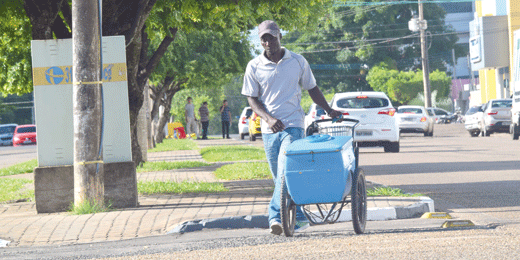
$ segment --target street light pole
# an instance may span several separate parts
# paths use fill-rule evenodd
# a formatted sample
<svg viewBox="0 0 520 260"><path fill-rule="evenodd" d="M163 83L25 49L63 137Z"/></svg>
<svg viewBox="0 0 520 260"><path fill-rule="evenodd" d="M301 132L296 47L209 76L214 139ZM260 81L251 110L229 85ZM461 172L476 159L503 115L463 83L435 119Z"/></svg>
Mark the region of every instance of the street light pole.
<svg viewBox="0 0 520 260"><path fill-rule="evenodd" d="M425 107L431 107L432 105L431 98L431 94L429 74L429 61L427 45L426 40L425 31L427 27L424 18L423 7L422 0L418 0L419 23L421 48L421 56L423 72L424 99L425 103Z"/></svg>
<svg viewBox="0 0 520 260"><path fill-rule="evenodd" d="M72 0L72 31L73 53L73 101L74 147L74 201L75 207L87 202L104 207L104 177L102 157L99 152L100 146L102 119L102 101L101 90L102 86L100 52L101 39L100 37L98 0Z"/></svg>

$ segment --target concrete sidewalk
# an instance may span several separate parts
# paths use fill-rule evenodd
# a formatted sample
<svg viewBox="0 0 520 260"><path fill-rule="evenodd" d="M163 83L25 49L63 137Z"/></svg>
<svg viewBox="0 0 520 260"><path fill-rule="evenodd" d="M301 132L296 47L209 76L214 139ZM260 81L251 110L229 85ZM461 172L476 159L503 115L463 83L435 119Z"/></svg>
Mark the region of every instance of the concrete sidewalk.
<svg viewBox="0 0 520 260"><path fill-rule="evenodd" d="M0 204L0 240L10 241L9 247L18 246L55 245L78 243L85 243L125 239L165 234L169 232L186 232L209 228L237 228L250 227L267 228L266 217L268 204L270 200L273 188L272 180L255 180L251 181L220 181L229 191L224 193L139 196L139 207L120 209L108 212L86 215L71 215L67 213L37 214L34 202L22 202L6 204ZM415 217L433 209L433 202L427 198L411 197L368 197L369 215L375 212L379 220L401 218ZM211 166L197 168L156 172L138 173L138 181L171 181L180 182L186 180L195 181L218 182L212 171L221 166L217 164ZM149 161L203 160L198 151L173 151L149 154ZM240 140L211 140L196 140L200 147L225 144L245 144ZM13 178L33 178L32 174L13 176ZM245 220L262 220L250 222L249 226L241 223Z"/></svg>

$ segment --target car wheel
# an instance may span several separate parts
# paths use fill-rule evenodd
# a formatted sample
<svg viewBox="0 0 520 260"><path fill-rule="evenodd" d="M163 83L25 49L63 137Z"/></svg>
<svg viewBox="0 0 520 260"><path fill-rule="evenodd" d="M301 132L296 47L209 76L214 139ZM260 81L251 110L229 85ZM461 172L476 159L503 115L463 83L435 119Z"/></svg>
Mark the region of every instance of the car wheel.
<svg viewBox="0 0 520 260"><path fill-rule="evenodd" d="M244 140L245 136L244 132L243 134L242 132L240 135L241 140Z"/></svg>
<svg viewBox="0 0 520 260"><path fill-rule="evenodd" d="M511 130L510 130L512 137L513 140L518 140L520 136L520 128L518 124L515 123L511 125Z"/></svg>
<svg viewBox="0 0 520 260"><path fill-rule="evenodd" d="M400 151L400 147L399 142L391 142L384 145L384 152L388 152L397 153Z"/></svg>
<svg viewBox="0 0 520 260"><path fill-rule="evenodd" d="M256 136L254 134L250 134L250 141L254 141L252 142L256 141Z"/></svg>
<svg viewBox="0 0 520 260"><path fill-rule="evenodd" d="M471 131L473 132L469 132L471 136L472 137L476 137L481 133L478 131Z"/></svg>

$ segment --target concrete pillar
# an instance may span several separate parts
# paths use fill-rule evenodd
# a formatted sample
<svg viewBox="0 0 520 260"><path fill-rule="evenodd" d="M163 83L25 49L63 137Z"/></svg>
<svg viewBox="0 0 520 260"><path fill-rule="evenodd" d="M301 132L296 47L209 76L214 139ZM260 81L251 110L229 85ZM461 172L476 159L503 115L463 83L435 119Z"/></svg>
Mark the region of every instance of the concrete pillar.
<svg viewBox="0 0 520 260"><path fill-rule="evenodd" d="M501 99L504 98L504 88L503 75L500 68L496 68L495 71L495 75L496 93L496 97L497 99Z"/></svg>

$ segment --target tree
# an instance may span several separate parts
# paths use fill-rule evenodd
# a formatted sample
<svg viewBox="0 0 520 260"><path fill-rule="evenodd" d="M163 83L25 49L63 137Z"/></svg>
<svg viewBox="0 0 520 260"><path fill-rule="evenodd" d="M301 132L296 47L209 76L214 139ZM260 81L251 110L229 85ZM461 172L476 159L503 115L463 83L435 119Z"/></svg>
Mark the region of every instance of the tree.
<svg viewBox="0 0 520 260"><path fill-rule="evenodd" d="M215 89L227 82L238 73L243 73L248 62L251 58L251 47L244 34L242 38L236 37L230 37L227 33L203 30L187 33L179 32L176 40L170 47L151 77L151 86L153 103L152 116L156 123L154 128L158 130L154 134L156 143L160 143L164 137L162 130L168 120L173 96L182 88L192 88ZM163 114L159 115L159 106L164 106ZM177 119L183 122L184 113ZM155 49L153 45L158 44L153 42L150 50Z"/></svg>
<svg viewBox="0 0 520 260"><path fill-rule="evenodd" d="M394 69L390 69L383 63L372 68L369 72L367 79L368 83L372 86L373 90L385 92L392 100L398 104L407 104L412 100L417 97L418 93L422 93L423 87L423 79L421 70L415 71L399 71ZM451 78L447 76L445 72L435 70L430 74L431 90L437 93L436 98L439 100L447 97L449 94L451 83Z"/></svg>
<svg viewBox="0 0 520 260"><path fill-rule="evenodd" d="M313 26L324 9L324 4L332 0L253 0L249 1L241 0L166 0L162 1L152 0L105 0L102 5L103 15L103 36L124 35L126 40L128 88L130 107L130 124L133 160L137 165L142 162L142 156L137 137L137 117L144 100L143 91L146 83L170 44L174 41L176 32L180 30L188 32L195 30L205 29L222 30L226 29L238 33L252 28L262 20L268 18L277 20L284 29L291 30ZM28 20L32 27L31 34L27 36L27 30L22 33L26 43L21 41L16 43L26 50L22 59L30 60L29 46L27 44L30 39L37 40L71 38L71 14L70 1L60 0L27 0L23 2L12 0L1 0L3 10L10 10L0 14L3 21L10 19L20 20L20 24L26 25ZM4 85L0 86L5 93L27 93L32 91L31 80L26 76L30 74L30 67L26 66L19 68L18 73L25 74L25 84L19 85L19 89L7 89ZM145 26L155 33L148 36L161 39L161 43L150 58L146 57L147 49L143 37ZM10 61L7 66L16 65L16 61Z"/></svg>
<svg viewBox="0 0 520 260"><path fill-rule="evenodd" d="M420 56L420 42L418 36L413 34L408 28L408 23L412 16L412 11L417 11L417 4L402 4L397 1L389 2L382 0L376 0L364 1L367 5L353 6L355 2L346 0L343 6L337 5L329 9L329 13L321 21L316 31L290 31L283 39L284 44L305 56L311 65L319 86L325 89L333 89L340 91L371 90L370 86L365 79L368 71L373 67L381 62L385 62L397 70L408 70L415 71L421 68ZM431 70L447 71L446 64L453 64L450 50L455 49L457 57L466 56L465 52L456 45L457 37L452 28L444 25L445 11L436 4L425 4L424 11L425 19L428 20L428 31L434 36L428 37L432 47L429 49ZM377 2L388 2L381 5L369 5Z"/></svg>

